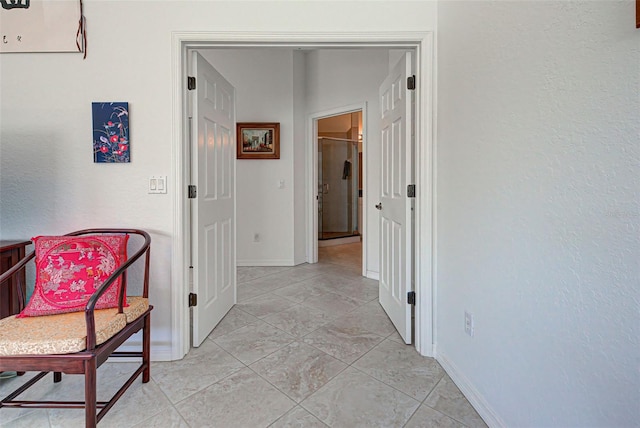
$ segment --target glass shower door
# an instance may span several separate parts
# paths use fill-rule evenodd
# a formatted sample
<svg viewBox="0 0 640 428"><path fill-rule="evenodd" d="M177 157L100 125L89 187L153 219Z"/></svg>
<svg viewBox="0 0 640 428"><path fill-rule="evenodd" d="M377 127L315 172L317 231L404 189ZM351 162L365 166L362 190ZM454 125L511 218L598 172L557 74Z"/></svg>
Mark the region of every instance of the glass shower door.
<svg viewBox="0 0 640 428"><path fill-rule="evenodd" d="M318 162L317 168L318 174L318 189L317 193L318 209L318 239L321 240L323 239L323 170L322 166L323 162L322 147L322 139L318 139L318 154L317 158Z"/></svg>
<svg viewBox="0 0 640 428"><path fill-rule="evenodd" d="M349 140L323 137L318 139L318 239L323 240L358 235L358 151L357 142Z"/></svg>

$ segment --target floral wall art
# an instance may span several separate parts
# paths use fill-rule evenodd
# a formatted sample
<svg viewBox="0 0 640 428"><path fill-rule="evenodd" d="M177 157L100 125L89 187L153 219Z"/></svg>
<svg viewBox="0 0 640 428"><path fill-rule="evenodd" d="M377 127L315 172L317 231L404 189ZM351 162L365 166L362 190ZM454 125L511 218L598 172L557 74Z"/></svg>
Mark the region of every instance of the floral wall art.
<svg viewBox="0 0 640 428"><path fill-rule="evenodd" d="M129 107L127 102L94 102L92 105L93 127L93 150L95 163L130 163L130 157Z"/></svg>

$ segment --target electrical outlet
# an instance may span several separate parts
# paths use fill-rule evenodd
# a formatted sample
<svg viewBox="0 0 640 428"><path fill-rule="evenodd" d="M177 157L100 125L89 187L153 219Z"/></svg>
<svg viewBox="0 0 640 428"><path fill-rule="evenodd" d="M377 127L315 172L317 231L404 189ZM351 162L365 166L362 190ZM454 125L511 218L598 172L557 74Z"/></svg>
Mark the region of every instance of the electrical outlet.
<svg viewBox="0 0 640 428"><path fill-rule="evenodd" d="M472 337L474 336L474 326L473 315L465 310L465 333Z"/></svg>
<svg viewBox="0 0 640 428"><path fill-rule="evenodd" d="M260 234L258 233L254 233L253 241L256 242L260 242Z"/></svg>

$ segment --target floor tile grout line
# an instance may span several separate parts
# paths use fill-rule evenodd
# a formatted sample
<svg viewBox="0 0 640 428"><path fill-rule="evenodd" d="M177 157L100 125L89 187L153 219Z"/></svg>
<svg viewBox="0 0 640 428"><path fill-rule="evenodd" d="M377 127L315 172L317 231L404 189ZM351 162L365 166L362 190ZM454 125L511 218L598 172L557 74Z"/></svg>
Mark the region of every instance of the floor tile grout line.
<svg viewBox="0 0 640 428"><path fill-rule="evenodd" d="M272 291L289 286L293 285L315 278L324 274L325 273L318 273L314 275L306 278L298 279L294 279L292 283L287 281L287 283L279 287L273 289ZM279 274L281 272L275 272L277 273L266 275L266 276L254 278L250 280L241 283L237 283L237 285L246 285L253 281L260 279L266 278L270 276ZM291 270L295 269L295 266L290 269Z"/></svg>
<svg viewBox="0 0 640 428"><path fill-rule="evenodd" d="M251 281L255 279L263 278L283 272L296 268L298 265L294 266L288 266L283 269L270 273L252 278L248 280L242 282L238 282L238 284L243 284ZM241 268L252 267L254 266L238 266L238 268ZM279 267L277 266L256 266L259 267Z"/></svg>
<svg viewBox="0 0 640 428"><path fill-rule="evenodd" d="M423 404L428 407L450 418L459 423L465 427L467 426L466 424L459 420L454 416L450 414L443 410L436 409L428 404L426 402L431 394L436 390L439 385L443 382L447 375L445 371L443 375L441 378L426 398L424 399Z"/></svg>
<svg viewBox="0 0 640 428"><path fill-rule="evenodd" d="M150 381L154 383L156 387L157 387L166 399L169 404L169 406L173 408L180 417L186 423L183 416L178 410L175 406L175 405L160 386L153 378L151 375ZM155 417L164 411L164 409L162 410L150 417L142 421L135 425L139 425L150 420L151 419Z"/></svg>
<svg viewBox="0 0 640 428"><path fill-rule="evenodd" d="M304 401L320 390L332 380L347 369L348 365L344 364L346 366L333 376L323 385L315 391L301 399L299 402L295 399L287 394L286 392L281 390L279 387L274 384L267 378L262 375L251 367L247 366L250 369L258 376L263 379L283 394L296 403L296 406L298 406ZM330 355L325 353L326 355L335 359L340 362L345 363ZM260 360L259 360L251 364L252 365L256 363ZM267 357L265 357L261 359L262 360ZM290 344L286 346L290 346ZM285 348L281 348L281 350ZM324 352L319 350L320 352Z"/></svg>
<svg viewBox="0 0 640 428"><path fill-rule="evenodd" d="M327 425L314 415L313 414L309 412L298 403L293 408L286 412L282 415L275 421L266 427L268 428L273 427L274 424L281 420L287 415L297 408L299 408L308 413L321 423L326 427L328 427L328 425Z"/></svg>
<svg viewBox="0 0 640 428"><path fill-rule="evenodd" d="M231 372L212 383L198 390L191 393L175 403L167 396L163 388L153 378L153 373L151 376L151 380L153 380L157 386L165 396L171 405L172 404L174 407L178 404L198 393L203 391L220 382L243 369L241 367L231 371ZM221 346L214 342L217 347L222 351L232 358L245 367L247 367L245 364ZM182 418L182 413L178 412L181 416Z"/></svg>

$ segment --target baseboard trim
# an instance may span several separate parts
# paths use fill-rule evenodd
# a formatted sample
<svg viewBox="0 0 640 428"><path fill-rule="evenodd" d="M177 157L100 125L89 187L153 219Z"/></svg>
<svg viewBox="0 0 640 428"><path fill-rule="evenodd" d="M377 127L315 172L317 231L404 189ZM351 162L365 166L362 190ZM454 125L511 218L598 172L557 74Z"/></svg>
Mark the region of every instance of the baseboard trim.
<svg viewBox="0 0 640 428"><path fill-rule="evenodd" d="M508 426L504 422L468 379L446 355L440 348L437 353L436 359L463 394L489 427L496 428L500 428Z"/></svg>
<svg viewBox="0 0 640 428"><path fill-rule="evenodd" d="M239 267L265 266L294 266L296 265L293 259L285 259L263 260L239 260L239 258L236 262Z"/></svg>
<svg viewBox="0 0 640 428"><path fill-rule="evenodd" d="M379 280L379 272L366 270L366 277L370 279L377 280Z"/></svg>

